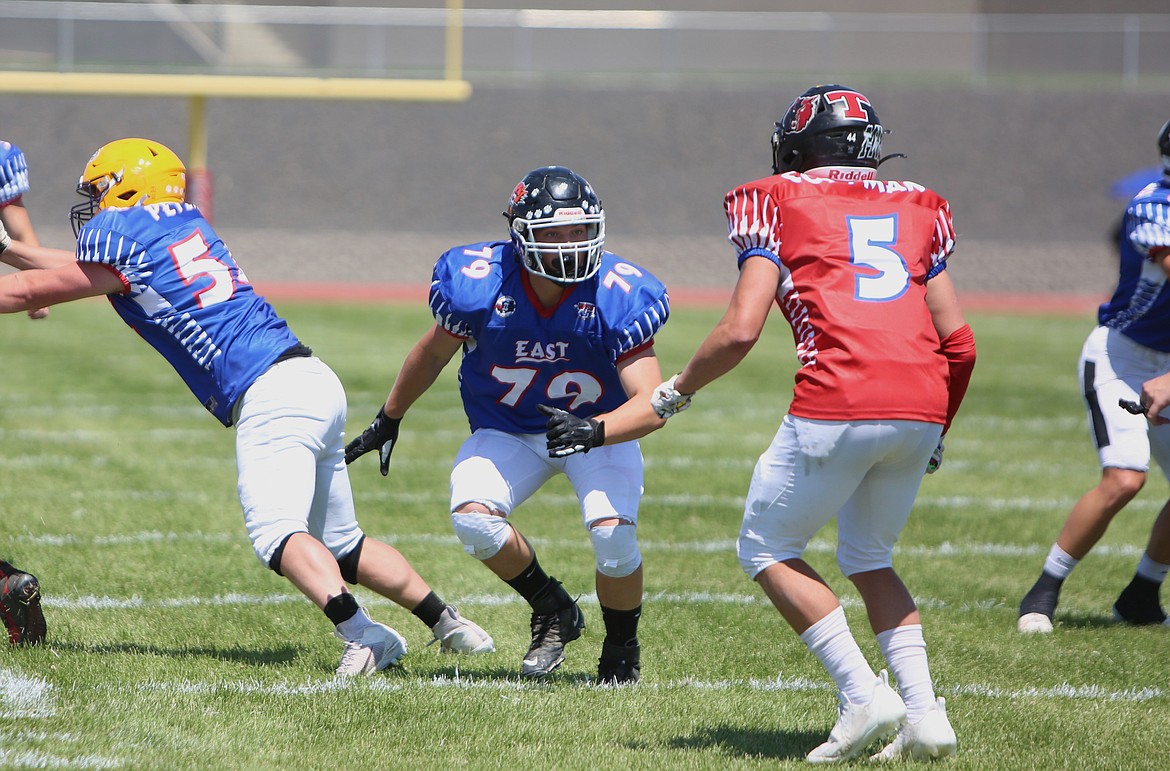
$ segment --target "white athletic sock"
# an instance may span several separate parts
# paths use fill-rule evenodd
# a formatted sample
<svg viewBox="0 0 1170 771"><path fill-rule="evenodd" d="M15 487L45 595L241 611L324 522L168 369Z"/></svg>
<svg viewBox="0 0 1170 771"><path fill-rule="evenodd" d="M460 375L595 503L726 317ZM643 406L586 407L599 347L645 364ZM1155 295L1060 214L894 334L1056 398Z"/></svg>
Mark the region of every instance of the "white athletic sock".
<svg viewBox="0 0 1170 771"><path fill-rule="evenodd" d="M1081 560L1075 559L1057 545L1053 544L1046 559L1044 567L1044 571L1061 580L1065 579Z"/></svg>
<svg viewBox="0 0 1170 771"><path fill-rule="evenodd" d="M1151 559L1146 552L1142 556L1136 571L1137 575L1159 584L1164 582L1170 572L1170 565L1157 562Z"/></svg>
<svg viewBox="0 0 1170 771"><path fill-rule="evenodd" d="M866 660L850 631L842 608L838 606L835 610L808 628L799 638L820 661L833 679L837 687L852 704L866 704L871 698L876 675Z"/></svg>
<svg viewBox="0 0 1170 771"><path fill-rule="evenodd" d="M359 608L357 612L354 616L340 624L336 625L336 629L339 635L344 639L348 641L355 641L360 639L363 630L374 623L364 608Z"/></svg>
<svg viewBox="0 0 1170 771"><path fill-rule="evenodd" d="M920 720L935 703L936 697L931 680L925 643L920 623L891 628L875 636L897 682L898 689L907 709L907 722L912 724Z"/></svg>

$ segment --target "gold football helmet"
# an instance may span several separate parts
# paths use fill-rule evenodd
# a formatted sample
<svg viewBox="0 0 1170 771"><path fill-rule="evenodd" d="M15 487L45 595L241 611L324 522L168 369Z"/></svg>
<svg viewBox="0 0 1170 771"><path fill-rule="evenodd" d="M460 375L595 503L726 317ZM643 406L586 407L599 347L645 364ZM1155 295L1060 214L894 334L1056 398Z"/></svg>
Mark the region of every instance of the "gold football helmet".
<svg viewBox="0 0 1170 771"><path fill-rule="evenodd" d="M71 217L75 233L98 212L110 208L124 208L146 204L184 201L186 189L186 170L184 164L174 152L159 142L140 138L127 138L111 142L98 149L89 160L77 186L77 192L87 200L71 208Z"/></svg>

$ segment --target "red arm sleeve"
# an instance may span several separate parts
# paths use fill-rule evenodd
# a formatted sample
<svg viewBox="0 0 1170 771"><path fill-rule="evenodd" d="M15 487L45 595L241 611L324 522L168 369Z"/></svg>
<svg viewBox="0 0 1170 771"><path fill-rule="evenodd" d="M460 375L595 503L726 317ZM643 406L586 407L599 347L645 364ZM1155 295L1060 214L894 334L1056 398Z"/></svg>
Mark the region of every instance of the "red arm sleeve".
<svg viewBox="0 0 1170 771"><path fill-rule="evenodd" d="M959 409L967 390L976 360L976 349L974 336L970 326L965 324L953 332L941 341L940 350L947 360L949 375L947 415L943 433L946 433Z"/></svg>

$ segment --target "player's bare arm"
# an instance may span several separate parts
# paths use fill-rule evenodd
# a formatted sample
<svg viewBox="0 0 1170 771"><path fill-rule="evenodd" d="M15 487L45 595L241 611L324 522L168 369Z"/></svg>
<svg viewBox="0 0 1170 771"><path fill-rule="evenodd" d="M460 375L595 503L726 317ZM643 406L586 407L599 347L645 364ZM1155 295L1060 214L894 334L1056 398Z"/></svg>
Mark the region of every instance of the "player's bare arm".
<svg viewBox="0 0 1170 771"><path fill-rule="evenodd" d="M616 369L628 399L615 409L586 419L577 417L565 410L545 404L537 405L538 412L548 417L546 438L550 457L562 457L603 445L613 445L638 439L665 425L665 420L656 413L651 398L661 379L661 368L651 346L618 362Z"/></svg>
<svg viewBox="0 0 1170 771"><path fill-rule="evenodd" d="M661 367L652 346L618 363L617 367L620 379L629 398L626 402L611 412L596 416L594 418L605 423L605 444L613 444L638 439L665 425L665 420L656 415L650 404L650 395L662 380Z"/></svg>
<svg viewBox="0 0 1170 771"><path fill-rule="evenodd" d="M945 339L955 331L966 325L965 319L961 309L956 291L947 271L943 270L927 282L926 303L931 314L932 320L940 340Z"/></svg>
<svg viewBox="0 0 1170 771"><path fill-rule="evenodd" d="M386 401L368 427L345 447L345 463L350 464L368 452L378 449L381 475L388 476L392 453L398 442L400 424L407 410L434 382L442 370L462 344L461 340L447 333L435 324L415 345L408 354Z"/></svg>
<svg viewBox="0 0 1170 771"><path fill-rule="evenodd" d="M0 313L10 313L41 308L86 297L123 293L125 289L121 277L103 265L73 262L67 265L47 270L28 270L0 277Z"/></svg>
<svg viewBox="0 0 1170 771"><path fill-rule="evenodd" d="M4 227L13 240L36 246L40 245L26 208L22 200L16 200L1 208L0 209L0 227Z"/></svg>
<svg viewBox="0 0 1170 771"><path fill-rule="evenodd" d="M761 333L775 299L780 279L780 269L770 260L763 257L751 257L744 262L727 311L675 380L675 387L679 392L687 394L696 392L733 369L753 348Z"/></svg>
<svg viewBox="0 0 1170 771"><path fill-rule="evenodd" d="M66 263L72 259L72 254L58 250L51 250L47 255L52 255L54 259L31 260L22 253L27 249L39 248L40 244L23 203L18 200L0 208L0 260L20 270L55 267ZM48 308L33 308L26 312L31 319L42 319L48 316Z"/></svg>
<svg viewBox="0 0 1170 771"><path fill-rule="evenodd" d="M424 334L407 355L382 409L388 417L401 419L409 409L435 381L457 351L461 348L463 341L452 335L436 324Z"/></svg>
<svg viewBox="0 0 1170 771"><path fill-rule="evenodd" d="M51 247L43 247L36 243L19 240L9 232L12 239L4 250L0 250L0 259L18 270L30 270L56 268L67 266L75 261L75 254L65 249L55 249ZM0 224L0 232L5 228ZM5 240L0 235L0 241ZM3 210L8 211L10 206Z"/></svg>
<svg viewBox="0 0 1170 771"><path fill-rule="evenodd" d="M1150 260L1161 267L1166 274L1170 276L1170 246L1165 247L1156 247L1150 250Z"/></svg>

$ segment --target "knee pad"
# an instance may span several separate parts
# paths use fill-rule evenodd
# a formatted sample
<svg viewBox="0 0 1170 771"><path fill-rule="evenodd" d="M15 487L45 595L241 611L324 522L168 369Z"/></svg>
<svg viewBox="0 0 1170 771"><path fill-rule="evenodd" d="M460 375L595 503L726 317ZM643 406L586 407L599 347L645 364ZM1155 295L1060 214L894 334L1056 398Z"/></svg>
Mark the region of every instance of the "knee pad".
<svg viewBox="0 0 1170 771"><path fill-rule="evenodd" d="M358 564L365 538L364 534L354 548L343 557L337 558L337 562L344 580L349 584L356 585L358 582L357 574Z"/></svg>
<svg viewBox="0 0 1170 771"><path fill-rule="evenodd" d="M495 556L508 541L510 526L505 518L497 515L478 512L453 512L450 517L456 534L467 553L482 561Z"/></svg>
<svg viewBox="0 0 1170 771"><path fill-rule="evenodd" d="M589 532L595 554L597 570L603 575L614 578L621 578L631 574L642 564L642 557L637 543L636 526L631 524L598 526L591 528Z"/></svg>

